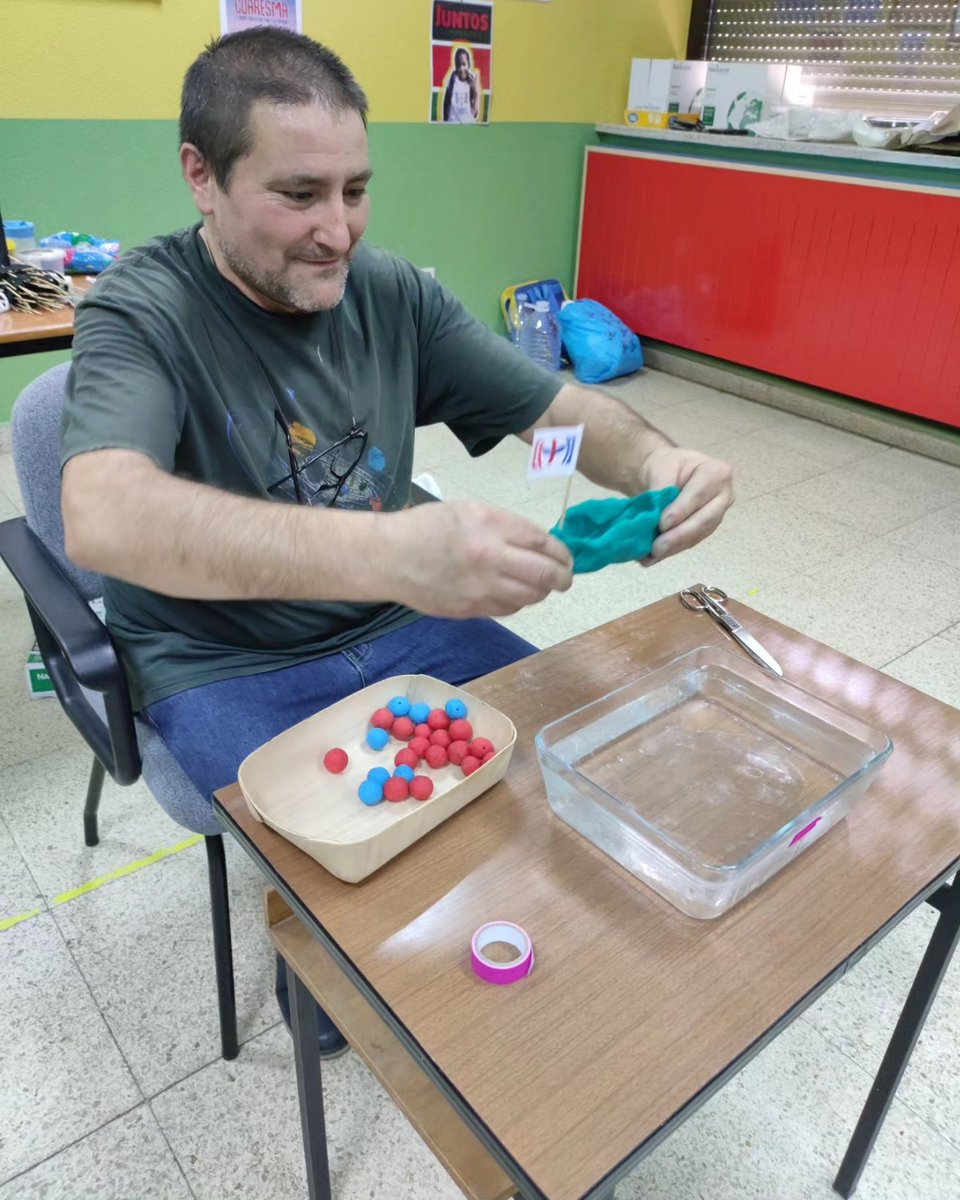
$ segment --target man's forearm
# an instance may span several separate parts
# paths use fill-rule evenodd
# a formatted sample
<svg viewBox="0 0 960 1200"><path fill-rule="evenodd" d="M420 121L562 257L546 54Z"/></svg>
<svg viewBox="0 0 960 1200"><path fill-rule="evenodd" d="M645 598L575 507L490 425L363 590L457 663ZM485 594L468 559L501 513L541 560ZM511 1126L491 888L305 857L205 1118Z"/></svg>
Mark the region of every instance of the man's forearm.
<svg viewBox="0 0 960 1200"><path fill-rule="evenodd" d="M660 447L675 445L670 439L650 425L620 401L599 391L567 383L559 392L539 423L540 427L585 424L585 431L578 464L578 470L595 483L627 495L635 495L644 489L640 469L649 454ZM522 436L529 442L533 433L531 429Z"/></svg>
<svg viewBox="0 0 960 1200"><path fill-rule="evenodd" d="M79 565L164 594L186 598L232 600L272 599L383 600L385 538L380 514L319 510L234 495L206 485L186 481L163 472L140 455L122 451L98 451L69 460L64 470L63 504L68 556Z"/></svg>

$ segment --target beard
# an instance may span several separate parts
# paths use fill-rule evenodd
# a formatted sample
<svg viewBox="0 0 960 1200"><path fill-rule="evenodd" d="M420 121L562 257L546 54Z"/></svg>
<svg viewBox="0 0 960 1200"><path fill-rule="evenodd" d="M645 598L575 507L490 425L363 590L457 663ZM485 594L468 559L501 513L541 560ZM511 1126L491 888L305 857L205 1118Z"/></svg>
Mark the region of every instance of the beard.
<svg viewBox="0 0 960 1200"><path fill-rule="evenodd" d="M255 266L233 245L218 239L219 250L225 262L239 279L249 287L270 300L297 313L308 314L335 308L342 300L346 287L352 253L339 265L318 277L312 285L295 283L285 272L264 270ZM336 286L335 298L319 300L316 295L317 287L331 284Z"/></svg>

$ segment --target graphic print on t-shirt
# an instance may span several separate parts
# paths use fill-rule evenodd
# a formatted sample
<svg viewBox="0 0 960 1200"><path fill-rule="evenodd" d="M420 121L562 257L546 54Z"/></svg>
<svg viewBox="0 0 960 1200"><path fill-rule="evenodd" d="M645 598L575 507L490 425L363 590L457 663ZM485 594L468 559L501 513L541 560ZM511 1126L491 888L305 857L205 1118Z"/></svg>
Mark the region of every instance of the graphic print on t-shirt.
<svg viewBox="0 0 960 1200"><path fill-rule="evenodd" d="M386 456L379 446L370 444L368 433L355 422L331 440L323 440L298 412L296 393L288 387L289 409L283 414L276 406L271 421L261 404L238 406L228 411L226 426L227 441L244 470L259 491L265 490L272 499L323 507L335 502L340 509L379 511L395 480Z"/></svg>

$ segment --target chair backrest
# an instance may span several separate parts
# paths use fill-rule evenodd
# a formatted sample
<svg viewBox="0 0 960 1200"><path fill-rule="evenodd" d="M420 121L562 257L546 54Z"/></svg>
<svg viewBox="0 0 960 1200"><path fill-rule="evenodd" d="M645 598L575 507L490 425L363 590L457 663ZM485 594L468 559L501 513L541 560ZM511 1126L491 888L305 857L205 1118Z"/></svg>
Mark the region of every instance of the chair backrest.
<svg viewBox="0 0 960 1200"><path fill-rule="evenodd" d="M102 576L74 566L65 553L60 501L60 432L69 363L64 363L49 369L28 385L16 400L12 415L12 443L15 466L28 524L53 555L64 572L85 599L90 600L103 594Z"/></svg>

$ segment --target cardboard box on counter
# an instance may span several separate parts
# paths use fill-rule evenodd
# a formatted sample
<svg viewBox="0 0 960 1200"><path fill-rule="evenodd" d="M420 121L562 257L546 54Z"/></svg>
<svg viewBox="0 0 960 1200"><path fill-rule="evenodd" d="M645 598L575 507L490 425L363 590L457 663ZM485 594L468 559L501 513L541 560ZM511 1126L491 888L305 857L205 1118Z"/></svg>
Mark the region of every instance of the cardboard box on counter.
<svg viewBox="0 0 960 1200"><path fill-rule="evenodd" d="M799 88L801 68L782 64L711 62L708 67L703 97L702 120L705 126L719 129L732 128L742 129L771 115L775 108L791 102Z"/></svg>
<svg viewBox="0 0 960 1200"><path fill-rule="evenodd" d="M688 116L699 113L708 63L696 60L632 59L630 85L624 123L650 128L666 128L671 115Z"/></svg>

